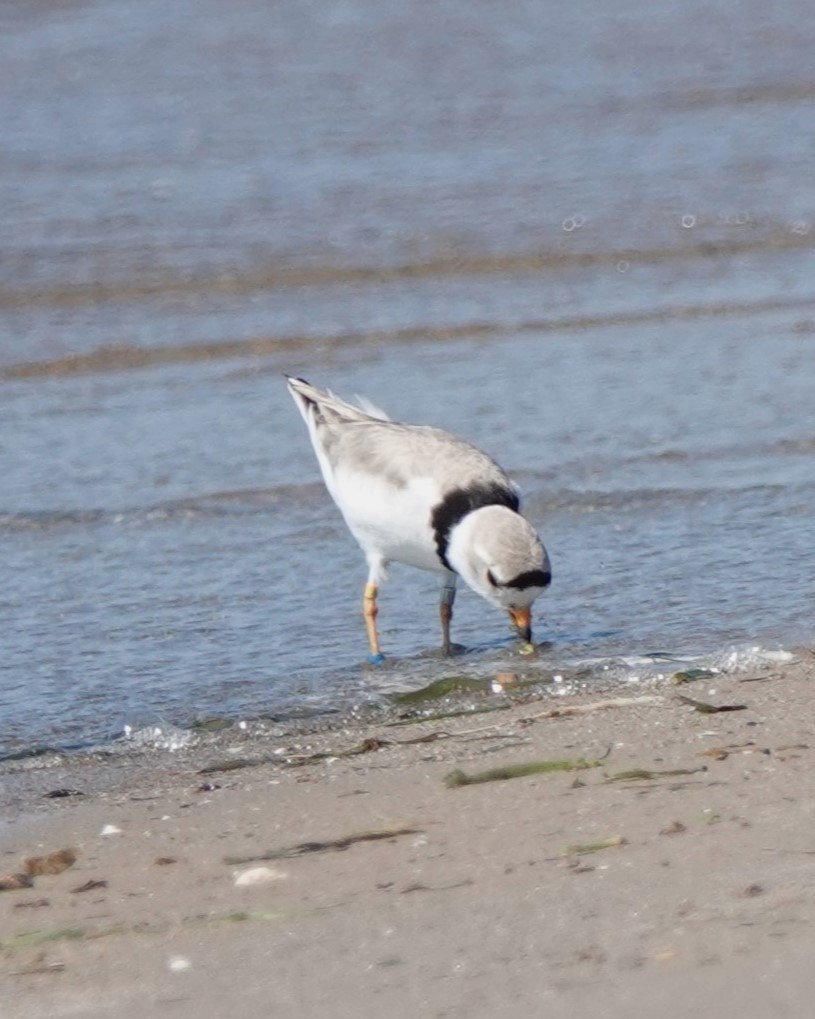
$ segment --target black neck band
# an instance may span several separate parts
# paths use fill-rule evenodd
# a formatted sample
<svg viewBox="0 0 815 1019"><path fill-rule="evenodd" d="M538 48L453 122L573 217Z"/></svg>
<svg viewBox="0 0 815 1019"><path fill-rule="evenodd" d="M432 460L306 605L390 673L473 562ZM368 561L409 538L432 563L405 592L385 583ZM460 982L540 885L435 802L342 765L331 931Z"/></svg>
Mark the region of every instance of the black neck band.
<svg viewBox="0 0 815 1019"><path fill-rule="evenodd" d="M492 505L504 506L517 513L519 509L519 498L513 490L496 484L470 487L466 489L452 489L432 511L431 520L438 558L445 568L452 571L447 555L451 531L465 517L475 510Z"/></svg>

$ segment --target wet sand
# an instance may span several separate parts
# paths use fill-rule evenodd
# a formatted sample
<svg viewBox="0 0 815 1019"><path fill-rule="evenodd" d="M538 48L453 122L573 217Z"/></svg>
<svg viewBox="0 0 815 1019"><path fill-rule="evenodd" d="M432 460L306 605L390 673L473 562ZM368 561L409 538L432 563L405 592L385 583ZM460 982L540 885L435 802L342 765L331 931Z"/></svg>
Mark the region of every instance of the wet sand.
<svg viewBox="0 0 815 1019"><path fill-rule="evenodd" d="M267 764L199 774L203 760L179 759L173 769L156 775L135 767L110 791L47 801L38 794L0 834L0 873L21 873L26 858L72 847L78 860L60 874L35 876L31 887L0 893L0 969L5 1019L70 1016L328 1016L545 1014L552 1017L715 1014L763 1017L807 1015L815 988L815 788L811 779L815 734L811 705L815 655L802 649L792 663L683 684L516 705L508 710L396 727L344 729L309 739L309 745L269 744ZM450 788L444 777L543 760L582 761L587 767ZM82 788L88 766L78 763L52 776L60 784ZM702 713L679 697L743 709ZM237 876L260 868L259 883L236 884Z"/></svg>

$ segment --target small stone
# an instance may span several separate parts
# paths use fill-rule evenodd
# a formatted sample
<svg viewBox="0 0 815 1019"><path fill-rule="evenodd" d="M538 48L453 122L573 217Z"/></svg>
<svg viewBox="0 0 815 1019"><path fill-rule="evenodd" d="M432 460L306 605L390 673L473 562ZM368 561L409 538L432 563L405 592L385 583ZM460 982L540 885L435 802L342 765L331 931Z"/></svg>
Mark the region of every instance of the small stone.
<svg viewBox="0 0 815 1019"><path fill-rule="evenodd" d="M0 876L0 891L10 891L33 887L33 880L30 874L22 873L15 873L6 875Z"/></svg>
<svg viewBox="0 0 815 1019"><path fill-rule="evenodd" d="M25 860L24 864L26 872L33 876L58 874L72 866L76 861L78 853L73 848L65 848L40 857L31 857Z"/></svg>

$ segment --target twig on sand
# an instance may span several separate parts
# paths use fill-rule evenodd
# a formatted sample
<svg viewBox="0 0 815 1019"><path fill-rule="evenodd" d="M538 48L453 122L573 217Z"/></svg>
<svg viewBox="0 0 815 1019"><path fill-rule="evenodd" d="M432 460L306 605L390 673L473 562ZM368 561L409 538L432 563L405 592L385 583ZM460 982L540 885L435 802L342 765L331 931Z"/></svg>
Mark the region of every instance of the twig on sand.
<svg viewBox="0 0 815 1019"><path fill-rule="evenodd" d="M643 695L638 697L628 698L612 698L587 704L567 705L545 710L523 718L521 722L531 722L541 719L567 717L587 714L595 712L618 708L622 708L663 702L664 698L660 696L648 695Z"/></svg>
<svg viewBox="0 0 815 1019"><path fill-rule="evenodd" d="M212 763L199 769L198 774L202 775L228 771L232 771L246 768L255 767L277 762L277 758L267 754L256 758L236 758Z"/></svg>
<svg viewBox="0 0 815 1019"><path fill-rule="evenodd" d="M706 714L710 714L739 711L748 709L746 704L733 704L715 705L688 697L680 694L677 698L680 702L691 707L698 712Z"/></svg>
<svg viewBox="0 0 815 1019"><path fill-rule="evenodd" d="M649 781L661 778L668 778L691 775L708 771L706 767L702 767L691 769L684 768L664 770L634 769L613 774L604 780L604 784L631 781Z"/></svg>
<svg viewBox="0 0 815 1019"><path fill-rule="evenodd" d="M402 826L368 830L329 840L305 842L246 856L229 856L224 858L224 862L229 865L240 865L251 862L292 858L314 853L329 851L342 851L354 844L360 842L384 840L410 834L420 833L424 830L414 826Z"/></svg>
<svg viewBox="0 0 815 1019"><path fill-rule="evenodd" d="M267 754L252 758L239 758L216 762L199 769L198 774L210 774L223 771L230 771L273 763L291 767L331 759L355 756L379 750L391 742L371 737L365 739L359 744L343 750L321 751L303 754L293 753Z"/></svg>

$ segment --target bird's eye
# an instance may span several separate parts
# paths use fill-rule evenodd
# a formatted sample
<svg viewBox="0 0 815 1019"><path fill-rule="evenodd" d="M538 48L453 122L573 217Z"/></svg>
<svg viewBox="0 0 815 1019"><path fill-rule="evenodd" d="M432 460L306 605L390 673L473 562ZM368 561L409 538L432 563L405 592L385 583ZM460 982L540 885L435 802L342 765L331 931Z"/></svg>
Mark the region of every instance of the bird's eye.
<svg viewBox="0 0 815 1019"><path fill-rule="evenodd" d="M492 587L498 587L499 583L490 569L488 567L487 574L487 579L489 583Z"/></svg>

